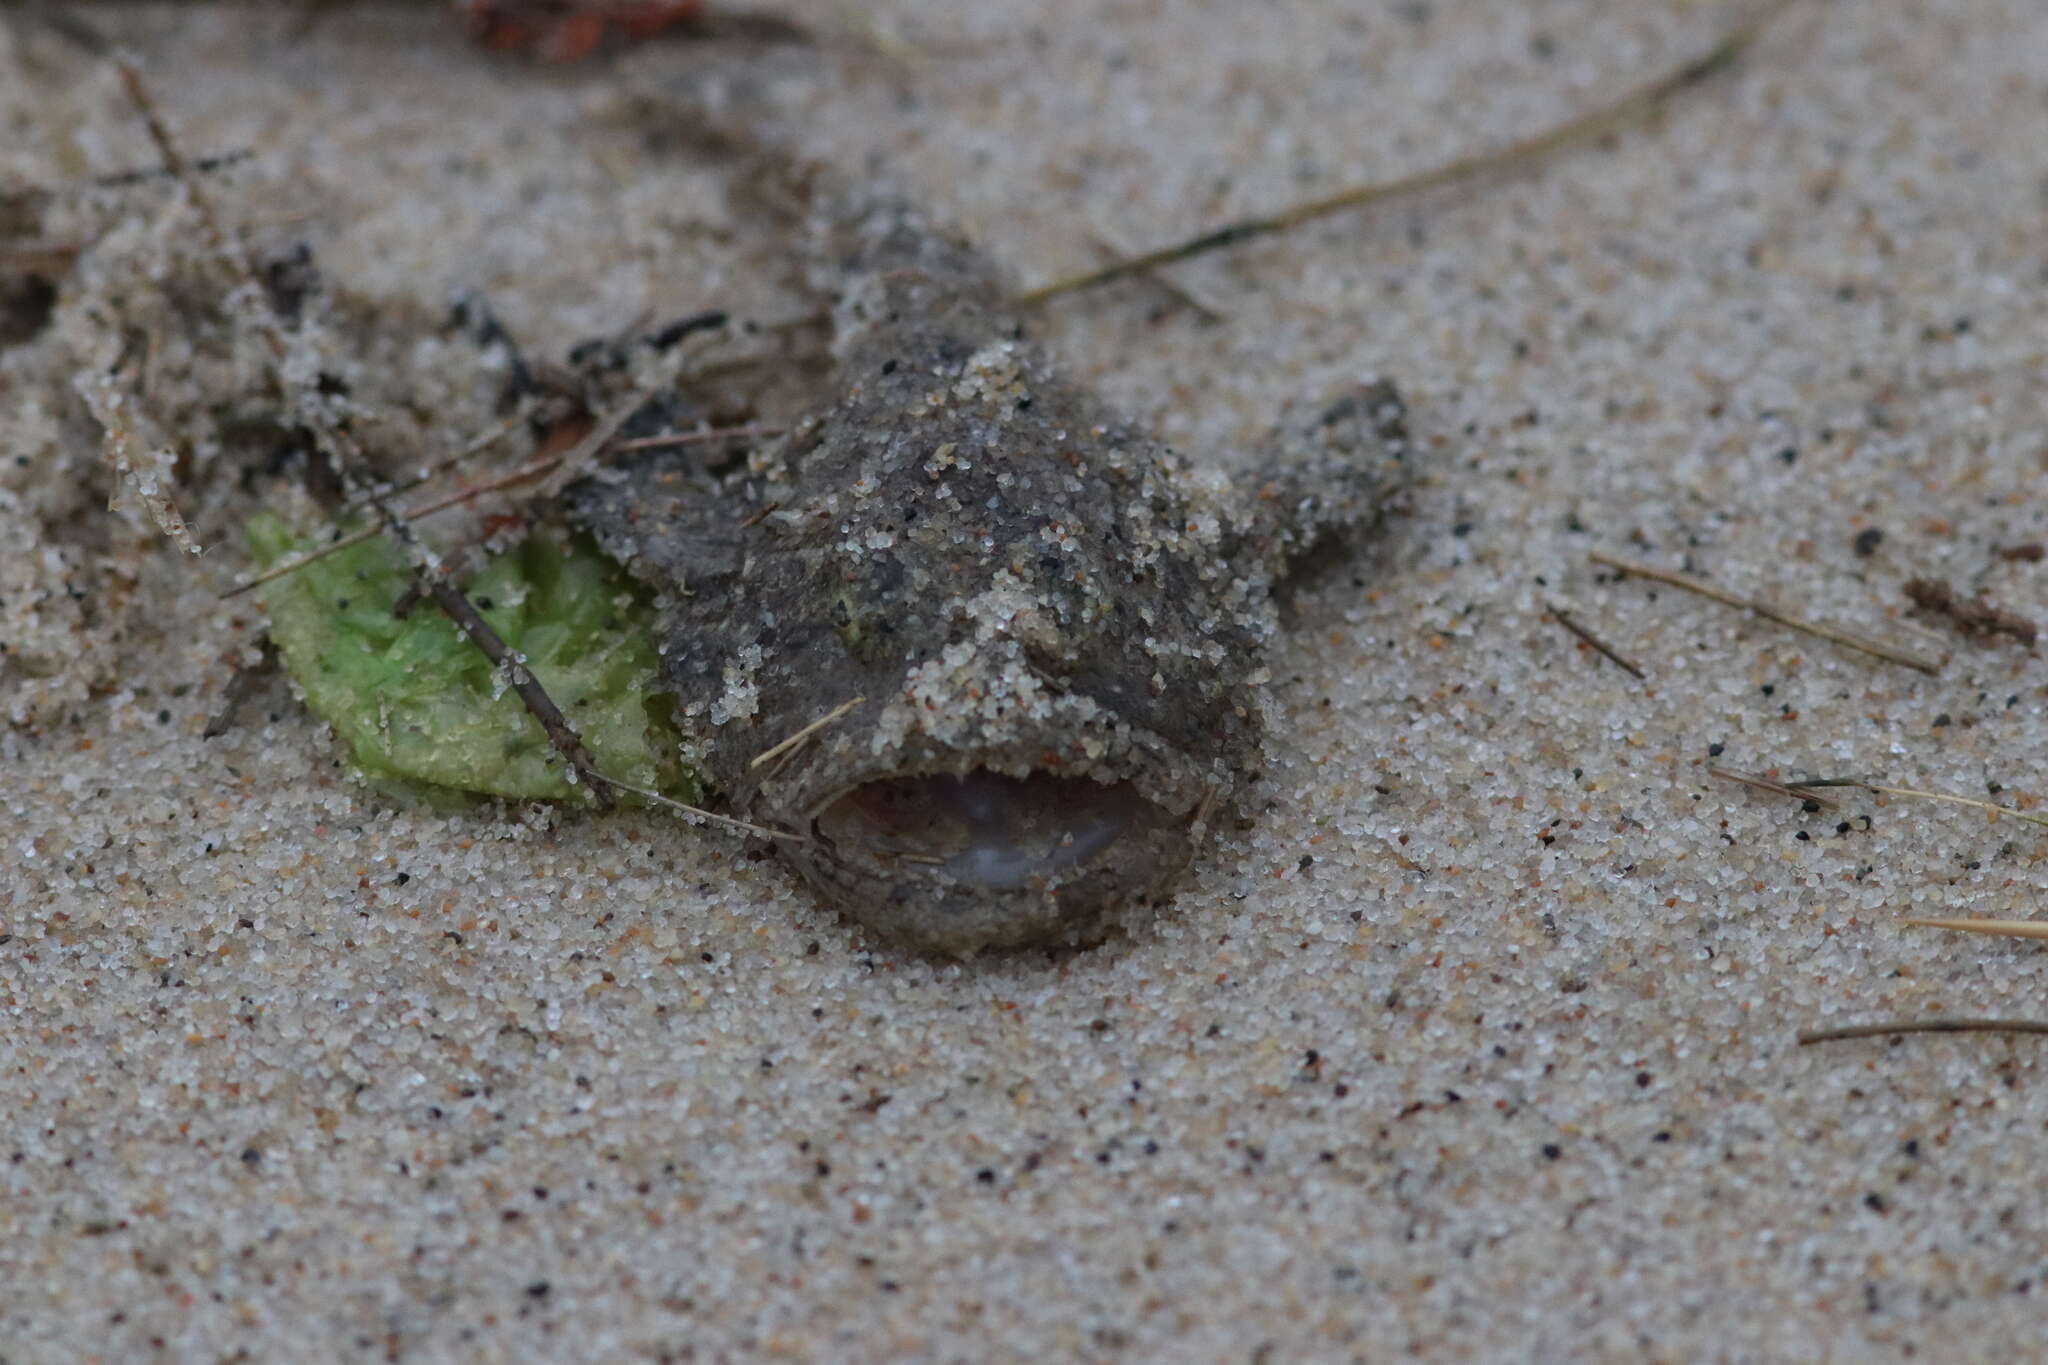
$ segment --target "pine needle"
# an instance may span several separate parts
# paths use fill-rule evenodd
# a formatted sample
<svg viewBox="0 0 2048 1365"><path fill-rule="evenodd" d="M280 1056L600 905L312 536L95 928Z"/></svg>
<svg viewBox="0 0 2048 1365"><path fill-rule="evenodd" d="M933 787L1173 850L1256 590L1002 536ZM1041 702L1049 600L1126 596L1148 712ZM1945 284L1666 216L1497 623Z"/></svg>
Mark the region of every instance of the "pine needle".
<svg viewBox="0 0 2048 1365"><path fill-rule="evenodd" d="M818 733L844 717L866 700L864 696L856 696L838 706L753 758L749 765L750 769L762 766L794 751Z"/></svg>
<svg viewBox="0 0 2048 1365"><path fill-rule="evenodd" d="M1931 661L1877 640L1799 617L1765 600L1744 597L1698 577L1597 551L1588 556L1592 561L1628 574L1667 584L1751 613L1792 629L1894 663L1932 675L1939 672L1944 661Z"/></svg>
<svg viewBox="0 0 2048 1365"><path fill-rule="evenodd" d="M2007 817L2038 825L2048 825L2048 817L2021 811L1979 799L1944 793L1866 783L1861 783L1867 790L1890 795L1942 802L1982 810L1996 817Z"/></svg>
<svg viewBox="0 0 2048 1365"><path fill-rule="evenodd" d="M1796 0L1765 0L1708 50L1601 107L1534 136L1464 157L1416 174L1345 189L1268 214L1244 218L1177 243L1129 257L1099 269L1063 278L1020 294L1011 301L1017 309L1036 307L1054 298L1129 277L1258 238L1285 232L1315 220L1460 181L1501 168L1522 164L1595 139L1649 117L1674 96L1734 63L1755 41L1763 29Z"/></svg>
<svg viewBox="0 0 2048 1365"><path fill-rule="evenodd" d="M813 841L791 830L776 830L710 811L669 797L655 790L638 786L607 775L604 779L610 785L638 796L653 803L679 811L693 818L720 825L780 843L808 843Z"/></svg>
<svg viewBox="0 0 2048 1365"><path fill-rule="evenodd" d="M1834 808L1835 802L1804 785L1796 783L1782 783L1756 775L1743 773L1719 767L1709 767L1705 770L1710 776L1735 782L1755 789L1809 803L1818 808Z"/></svg>
<svg viewBox="0 0 2048 1365"><path fill-rule="evenodd" d="M1870 1024L1803 1030L1796 1037L1802 1047L1826 1042L1862 1039L1909 1033L1985 1033L2048 1034L2048 1021L2013 1019L1937 1017L1919 1020L1901 1020Z"/></svg>
<svg viewBox="0 0 2048 1365"><path fill-rule="evenodd" d="M543 457L491 478L462 487L440 499L402 514L408 521L418 521L487 494L536 478L555 469L560 463L560 457ZM221 600L227 600L300 570L329 556L386 533L383 524L374 523L355 532L345 535L298 556L286 560L220 594Z"/></svg>
<svg viewBox="0 0 2048 1365"><path fill-rule="evenodd" d="M2048 922L2036 921L2017 921L1974 918L1935 918L1909 917L1900 921L1908 925L2015 938L2048 940Z"/></svg>

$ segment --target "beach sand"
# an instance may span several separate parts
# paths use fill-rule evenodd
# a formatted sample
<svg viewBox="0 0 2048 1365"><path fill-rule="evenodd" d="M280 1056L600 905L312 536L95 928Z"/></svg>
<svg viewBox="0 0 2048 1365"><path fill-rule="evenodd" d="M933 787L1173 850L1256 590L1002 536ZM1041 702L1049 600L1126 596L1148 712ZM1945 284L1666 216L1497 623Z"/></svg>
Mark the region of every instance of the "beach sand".
<svg viewBox="0 0 2048 1365"><path fill-rule="evenodd" d="M62 291L50 325L0 345L0 1238L0 1360L1506 1360L2012 1359L2038 1338L2048 1213L2026 1193L2048 1107L2039 1039L1964 1034L1798 1046L1800 1027L1929 1015L2048 1016L2038 947L1902 926L1903 914L2031 917L2048 874L2041 831L1971 811L1841 789L1817 812L1706 771L1858 777L2024 805L2048 789L2048 685L2021 645L1964 638L1906 603L1904 582L1931 575L2040 620L2048 567L1998 550L2048 540L2048 232L2048 11L2026 0L1805 0L1656 118L1529 167L1323 222L1044 308L1037 330L1067 367L1206 464L1249 449L1285 401L1377 375L1404 390L1427 476L1375 547L1297 599L1274 670L1279 723L1247 828L1224 831L1169 909L1099 951L939 963L869 943L744 840L646 811L415 810L364 787L278 675L259 675L220 736L203 737L263 632L254 603L217 597L245 566L234 527L281 478L193 460L187 516L207 555L181 556L110 483L71 387L95 325ZM409 420L450 447L474 432L473 385L437 378L467 344L434 329L455 296L482 293L535 357L635 322L716 306L771 321L801 312L792 241L740 204L673 93L703 70L758 71L803 154L892 180L964 226L1024 285L1336 186L1412 173L1564 120L1712 46L1733 8L1604 0L1498 4L816 2L775 7L832 37L808 50L665 41L569 67L479 52L440 6L336 6L309 27L283 8L91 5L77 12L133 52L188 153L251 152L208 183L227 217L267 241L303 240L360 316L389 324L375 381L424 394ZM155 165L149 140L106 62L12 11L0 17L0 193ZM1600 551L1680 570L1947 662L1931 677L1589 562ZM134 260L176 192L160 182L102 193L44 225L111 223ZM1554 622L1556 606L1641 666L1631 678Z"/></svg>

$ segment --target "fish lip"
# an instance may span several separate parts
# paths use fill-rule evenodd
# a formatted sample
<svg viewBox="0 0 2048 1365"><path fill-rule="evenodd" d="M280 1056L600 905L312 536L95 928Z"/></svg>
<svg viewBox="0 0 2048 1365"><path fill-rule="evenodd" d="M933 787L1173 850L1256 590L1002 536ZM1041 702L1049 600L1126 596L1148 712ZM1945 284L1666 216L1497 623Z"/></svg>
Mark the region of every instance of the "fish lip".
<svg viewBox="0 0 2048 1365"><path fill-rule="evenodd" d="M1079 688L1004 708L986 704L1014 681L1007 647L996 660L947 659L950 708L895 680L929 674L929 661L872 687L845 680L868 698L794 749L776 754L751 742L763 722L751 717L744 730L722 737L734 808L778 836L776 850L827 901L883 942L935 955L965 957L981 951L1098 942L1132 911L1163 900L1194 857L1206 814L1235 790L1237 733L1227 724L1189 726L1180 736L1135 721L1128 706ZM1024 781L1127 786L1140 802L1127 830L1103 848L1034 880L995 885L953 875L944 858L884 860L849 840L828 812L866 787L923 779L962 779L977 772ZM828 715L828 707L773 705L763 709L790 718L773 726L779 737L799 733L794 714ZM1025 816L1022 843L1058 826ZM1248 708L1243 723L1256 727L1260 712Z"/></svg>
<svg viewBox="0 0 2048 1365"><path fill-rule="evenodd" d="M1083 774L1019 764L1011 754L942 755L930 761L877 768L833 785L792 822L803 834L779 842L780 851L831 903L882 937L920 952L965 957L981 951L1099 942L1123 912L1161 900L1194 857L1198 821L1209 805L1206 793L1185 811L1158 799L1126 764ZM862 807L877 798L957 804L993 790L997 800L1019 801L1034 843L974 842L948 859L896 829L893 846L882 847L880 819ZM1029 817L1056 810L1067 814L1067 833L1099 844L1066 862L1041 850L1073 846L1072 837L1054 838ZM1045 873L1017 873L1032 855L1053 859ZM974 838L984 840L991 826L981 825Z"/></svg>

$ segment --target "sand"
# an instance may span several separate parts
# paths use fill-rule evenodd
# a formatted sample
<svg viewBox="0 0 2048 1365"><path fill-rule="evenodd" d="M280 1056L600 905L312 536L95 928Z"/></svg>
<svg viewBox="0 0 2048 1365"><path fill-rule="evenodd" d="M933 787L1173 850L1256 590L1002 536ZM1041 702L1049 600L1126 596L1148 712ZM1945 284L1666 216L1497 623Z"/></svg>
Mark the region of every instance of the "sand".
<svg viewBox="0 0 2048 1365"><path fill-rule="evenodd" d="M2048 568L1996 550L2048 539L2042 363L2048 356L2048 12L2025 0L1806 0L1658 120L1530 168L1314 226L1047 308L1039 329L1067 365L1201 459L1227 465L1289 399L1376 374L1402 386L1431 472L1375 550L1299 599L1275 671L1281 725L1250 824L1211 847L1170 909L1101 951L946 964L872 946L745 841L646 812L409 809L359 784L280 678L260 676L220 737L203 734L262 635L259 612L216 597L241 568L235 522L283 480L197 461L187 513L206 556L180 556L109 485L68 381L92 329L76 308L0 357L0 1286L0 1360L1472 1360L2013 1359L2037 1338L2048 1215L2026 1192L2048 1106L2038 1038L1917 1037L1798 1047L1801 1026L1940 1014L2048 1015L2037 947L1903 927L1906 913L2027 917L2048 873L2033 827L1850 790L1816 813L1705 771L1856 776L2025 804L2047 789L2048 690L2023 647L1964 638L1910 609L1902 584L1933 575L2041 620ZM964 224L1027 284L1281 200L1416 170L1559 120L1709 46L1732 11L1712 4L1005 3L818 3L786 11L864 40L771 55L772 94L804 153L887 175ZM249 232L304 240L368 315L423 335L457 293L482 290L536 356L652 316L721 304L770 321L800 312L791 256L661 105L689 74L754 57L682 43L556 70L476 52L437 7L340 8L305 31L288 12L106 6L81 11L134 50L189 148L252 151L216 193ZM0 20L0 190L150 166L151 147L103 63L11 12ZM1589 563L1600 550L1680 569L1947 661L1929 677ZM469 420L450 338L364 380L424 387L419 429ZM145 236L171 191L148 187L77 217ZM1599 659L1545 614L1558 605L1642 667L1642 681Z"/></svg>

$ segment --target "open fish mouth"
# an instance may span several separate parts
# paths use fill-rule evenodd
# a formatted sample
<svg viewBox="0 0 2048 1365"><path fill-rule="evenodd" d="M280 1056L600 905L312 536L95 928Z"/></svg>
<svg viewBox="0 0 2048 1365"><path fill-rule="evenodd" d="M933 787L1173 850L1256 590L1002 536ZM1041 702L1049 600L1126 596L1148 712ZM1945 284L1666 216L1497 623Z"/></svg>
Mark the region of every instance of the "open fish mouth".
<svg viewBox="0 0 2048 1365"><path fill-rule="evenodd" d="M1009 890L1055 880L1098 857L1159 810L1128 783L1104 784L1092 780L1036 773L1020 779L978 768L964 775L936 774L894 777L868 782L838 798L814 821L814 831L838 847L857 845L882 856L922 863L963 884L993 890Z"/></svg>
<svg viewBox="0 0 2048 1365"><path fill-rule="evenodd" d="M1018 777L978 766L965 772L907 772L864 781L826 800L811 819L809 840L788 850L809 878L843 902L861 902L865 922L909 946L942 953L1050 941L1080 942L1097 936L1117 909L1150 900L1172 881L1193 854L1192 812L1175 814L1141 794L1134 784L1034 771Z"/></svg>

